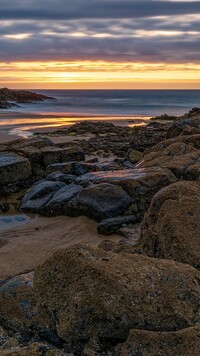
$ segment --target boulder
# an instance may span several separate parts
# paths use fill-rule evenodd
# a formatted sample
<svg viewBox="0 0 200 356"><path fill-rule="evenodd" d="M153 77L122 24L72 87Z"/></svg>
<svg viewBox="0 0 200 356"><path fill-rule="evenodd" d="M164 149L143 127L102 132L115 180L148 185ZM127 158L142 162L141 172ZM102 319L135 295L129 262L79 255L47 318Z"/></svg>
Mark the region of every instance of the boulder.
<svg viewBox="0 0 200 356"><path fill-rule="evenodd" d="M102 183L103 184L94 185L82 190L75 199L75 206L68 206L68 214L71 215L70 209L74 216L74 211L81 215L85 215L89 217L98 221L99 220L107 218L111 218L119 215L123 215L128 207L130 206L133 201L125 191L120 187L112 184Z"/></svg>
<svg viewBox="0 0 200 356"><path fill-rule="evenodd" d="M70 200L74 198L80 193L83 188L80 186L74 184L70 184L70 185L65 186L57 191L49 201L49 202L40 209L40 214L42 214L46 216L51 216L66 215L67 211L67 204Z"/></svg>
<svg viewBox="0 0 200 356"><path fill-rule="evenodd" d="M80 176L88 172L92 172L100 170L98 164L82 162L77 162L73 161L71 162L57 163L49 165L46 169L46 174L50 174L59 171L65 174L70 174L78 176Z"/></svg>
<svg viewBox="0 0 200 356"><path fill-rule="evenodd" d="M43 309L44 310L37 309L36 306L37 295L35 295L33 288L33 282L34 272L31 272L19 275L1 283L0 288L0 321L2 326L7 330L9 330L10 334L15 336L20 343L24 343L29 341L34 337L38 339L46 340L56 345L62 344L57 335L55 328L55 324L53 319L49 313Z"/></svg>
<svg viewBox="0 0 200 356"><path fill-rule="evenodd" d="M7 185L11 183L17 183L23 181L24 181L30 177L31 173L31 166L29 160L25 158L14 153L1 153L0 156L0 184L3 185Z"/></svg>
<svg viewBox="0 0 200 356"><path fill-rule="evenodd" d="M183 177L185 170L197 160L199 159L200 155L200 151L195 148L191 145L183 142L169 142L169 145L167 141L159 144L152 148L150 152L145 155L142 160L137 164L137 168L159 167L161 168L168 169L179 178L179 179Z"/></svg>
<svg viewBox="0 0 200 356"><path fill-rule="evenodd" d="M74 146L73 147L61 148L53 147L49 147L41 149L42 154L43 156L44 164L46 167L54 163L58 163L74 161L84 161L85 159L84 153L82 149L78 147Z"/></svg>
<svg viewBox="0 0 200 356"><path fill-rule="evenodd" d="M199 285L200 273L193 267L172 261L155 259L144 256L133 254L107 252L103 249L90 247L86 245L77 245L57 252L45 262L36 269L34 280L34 289L37 296L37 307L49 311L56 323L56 328L58 335L61 339L79 349L79 354L83 354L82 349L91 338L97 338L104 344L105 348L116 343L123 342L128 336L129 330L137 328L155 331L172 331L188 327L198 322L199 318Z"/></svg>
<svg viewBox="0 0 200 356"><path fill-rule="evenodd" d="M66 184L62 182L57 182L42 180L43 181L36 182L26 193L23 198L21 202L20 209L23 211L36 213L40 213L41 209L48 204L48 203L53 197L55 193L61 189L66 186Z"/></svg>
<svg viewBox="0 0 200 356"><path fill-rule="evenodd" d="M184 115L173 122L168 129L166 137L169 138L176 137L180 135L188 135L199 134L200 132L200 109L198 108L193 108L190 112Z"/></svg>
<svg viewBox="0 0 200 356"><path fill-rule="evenodd" d="M97 230L99 234L106 235L110 235L116 233L120 228L121 227L128 224L134 224L138 222L139 220L138 216L136 215L132 215L130 216L120 216L113 218L105 219L100 222L97 226Z"/></svg>
<svg viewBox="0 0 200 356"><path fill-rule="evenodd" d="M56 172L51 173L46 176L46 180L53 181L60 181L65 183L66 184L72 184L70 183L74 182L77 177L75 175L67 174L63 173L59 171L54 171Z"/></svg>
<svg viewBox="0 0 200 356"><path fill-rule="evenodd" d="M141 236L139 242L142 251L149 256L170 259L189 264L200 269L200 218L200 187L198 183L182 181L173 184L163 189L157 193L153 199L149 209L142 223L141 230Z"/></svg>
<svg viewBox="0 0 200 356"><path fill-rule="evenodd" d="M119 186L123 188L128 194L131 197L136 201L137 205L138 211L142 214L148 209L150 202L155 193L164 187L176 181L177 180L173 173L167 169L163 169L158 167L151 167L149 168L131 169L118 171L114 172L109 171L107 172L103 171L86 174L79 178L77 178L76 183L80 184L85 187L92 183L95 184L105 183L114 184ZM132 208L128 215L132 215Z"/></svg>
<svg viewBox="0 0 200 356"><path fill-rule="evenodd" d="M143 153L137 150L131 149L128 152L127 157L132 164L135 164L143 158Z"/></svg>
<svg viewBox="0 0 200 356"><path fill-rule="evenodd" d="M200 326L194 326L183 330L171 332L156 332L141 330L131 330L128 338L125 343L118 345L115 350L115 356L123 355L124 356L136 356L134 355L155 356L181 356L199 356L200 344Z"/></svg>

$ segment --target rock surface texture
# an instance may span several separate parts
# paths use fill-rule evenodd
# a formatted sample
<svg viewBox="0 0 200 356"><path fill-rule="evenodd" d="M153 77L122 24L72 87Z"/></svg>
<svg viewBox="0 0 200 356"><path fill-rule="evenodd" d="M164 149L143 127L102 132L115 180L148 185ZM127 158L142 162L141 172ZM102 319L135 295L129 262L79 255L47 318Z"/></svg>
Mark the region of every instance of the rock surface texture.
<svg viewBox="0 0 200 356"><path fill-rule="evenodd" d="M191 182L182 181L173 184L159 191L154 197L147 213L142 223L140 243L142 251L150 256L171 259L192 265L197 268L200 268L200 218L200 185L194 182L191 185Z"/></svg>
<svg viewBox="0 0 200 356"><path fill-rule="evenodd" d="M37 136L27 140L18 140L8 144L0 144L0 192L1 196L0 215L9 212L9 204L4 198L16 191L21 194L20 203L21 210L50 217L60 215L76 216L85 215L97 221L97 232L106 235L117 233L121 235L120 243L115 242L108 236L98 247L80 244L59 250L31 271L0 282L0 355L91 356L196 356L200 354L200 166L200 109L196 109L179 118L164 116L156 118L146 127L135 128L115 126L105 122L98 123L84 122L48 134L65 136L88 135L86 139L55 144L50 139ZM66 236L63 228L63 243Z"/></svg>

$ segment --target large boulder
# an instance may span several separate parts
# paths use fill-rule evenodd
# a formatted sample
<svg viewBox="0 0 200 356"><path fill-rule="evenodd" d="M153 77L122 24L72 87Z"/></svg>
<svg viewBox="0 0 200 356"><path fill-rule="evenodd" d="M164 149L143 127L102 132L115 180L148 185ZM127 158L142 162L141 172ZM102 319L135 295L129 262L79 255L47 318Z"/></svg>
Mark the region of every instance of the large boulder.
<svg viewBox="0 0 200 356"><path fill-rule="evenodd" d="M66 184L62 182L56 181L49 181L41 180L43 181L36 182L26 193L23 198L21 202L20 209L23 211L36 213L40 213L42 209L46 206L53 197L55 193L61 189L66 186Z"/></svg>
<svg viewBox="0 0 200 356"><path fill-rule="evenodd" d="M66 215L67 211L67 203L74 198L80 193L83 188L80 186L73 184L69 184L58 190L49 201L49 202L40 209L40 213L47 216L51 216Z"/></svg>
<svg viewBox="0 0 200 356"><path fill-rule="evenodd" d="M165 141L159 144L152 148L150 152L145 155L142 160L137 164L137 168L159 167L164 169L168 169L174 173L178 178L182 178L184 173L186 169L200 158L200 151L194 147L190 144L185 144L187 143L176 141L178 142L171 142L169 139L169 142Z"/></svg>
<svg viewBox="0 0 200 356"><path fill-rule="evenodd" d="M145 256L122 253L107 252L100 248L93 248L86 245L76 245L68 249L59 251L36 269L34 280L34 289L37 296L37 307L50 313L55 321L58 336L67 343L79 348L79 354L83 354L81 348L92 338L98 338L106 347L117 342L123 342L128 336L129 331L136 328L157 331L172 331L188 327L198 322L199 318L199 285L200 273L191 266L178 263L173 261L154 259Z"/></svg>
<svg viewBox="0 0 200 356"><path fill-rule="evenodd" d="M68 205L68 214L72 213L72 215L85 215L93 219L99 220L107 218L111 218L119 215L123 215L128 207L132 204L133 200L122 188L113 184L104 183L96 185L92 185L89 187L82 190L78 195L72 205Z"/></svg>
<svg viewBox="0 0 200 356"><path fill-rule="evenodd" d="M153 199L149 209L142 223L141 230L141 235L139 243L143 252L150 256L155 257L171 259L181 262L190 264L200 269L200 218L200 187L198 183L182 181L173 184L163 189L157 193Z"/></svg>
<svg viewBox="0 0 200 356"><path fill-rule="evenodd" d="M29 160L25 158L14 153L1 153L0 156L0 184L3 185L7 185L11 183L17 183L23 181L24 181L30 177L31 173L31 166Z"/></svg>
<svg viewBox="0 0 200 356"><path fill-rule="evenodd" d="M200 326L193 327L187 328L183 330L172 332L156 332L141 330L131 330L128 338L125 343L121 344L117 346L115 352L115 356L123 355L124 356L134 356L138 355L151 356L185 356L199 356L200 344Z"/></svg>
<svg viewBox="0 0 200 356"><path fill-rule="evenodd" d="M136 201L139 212L143 214L148 208L152 198L158 190L176 181L177 180L173 173L167 169L163 169L159 167L152 167L148 168L131 169L116 171L107 171L109 172L102 171L90 173L84 175L76 180L77 183L87 187L90 183L96 184L107 183L117 185L121 187ZM129 211L130 215L132 214L132 211Z"/></svg>
<svg viewBox="0 0 200 356"><path fill-rule="evenodd" d="M44 164L46 167L54 163L58 163L73 161L84 161L85 159L84 153L82 149L78 147L74 146L72 147L63 148L51 147L46 147L42 149L41 150L43 156Z"/></svg>

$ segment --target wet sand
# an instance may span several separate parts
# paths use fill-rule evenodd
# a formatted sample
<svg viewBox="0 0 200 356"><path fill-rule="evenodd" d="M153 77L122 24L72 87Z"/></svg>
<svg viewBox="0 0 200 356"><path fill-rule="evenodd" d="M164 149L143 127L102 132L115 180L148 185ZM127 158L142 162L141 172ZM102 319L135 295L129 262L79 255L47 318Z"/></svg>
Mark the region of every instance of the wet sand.
<svg viewBox="0 0 200 356"><path fill-rule="evenodd" d="M34 269L47 258L58 249L61 249L77 243L87 243L93 245L98 245L103 240L107 239L106 237L97 233L96 227L97 223L89 218L85 217L72 218L63 216L53 218L49 219L50 218L37 217L24 225L4 231L0 232L0 281L21 273L25 271L29 271ZM119 241L121 238L117 235L113 235L107 238L113 241Z"/></svg>

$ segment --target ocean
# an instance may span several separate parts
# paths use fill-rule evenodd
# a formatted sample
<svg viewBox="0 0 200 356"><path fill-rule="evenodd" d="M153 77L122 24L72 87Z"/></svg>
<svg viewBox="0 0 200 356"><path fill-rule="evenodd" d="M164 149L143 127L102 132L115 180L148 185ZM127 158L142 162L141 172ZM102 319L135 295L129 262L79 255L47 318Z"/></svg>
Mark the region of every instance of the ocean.
<svg viewBox="0 0 200 356"><path fill-rule="evenodd" d="M35 92L47 95L55 98L57 100L48 100L40 103L32 104L21 104L19 108L14 108L11 110L0 111L0 129L7 133L25 137L30 136L38 129L43 129L72 124L75 122L83 120L108 120L123 125L135 125L147 123L151 117L164 114L180 116L192 109L194 107L200 107L200 90L34 90Z"/></svg>
<svg viewBox="0 0 200 356"><path fill-rule="evenodd" d="M166 113L170 115L182 115L193 107L196 107L200 106L200 90L47 90L43 91L37 90L38 93L42 93L57 98L57 100L24 107L25 110L33 110L34 112L70 114L71 113L75 114L94 115L123 116L156 116Z"/></svg>

